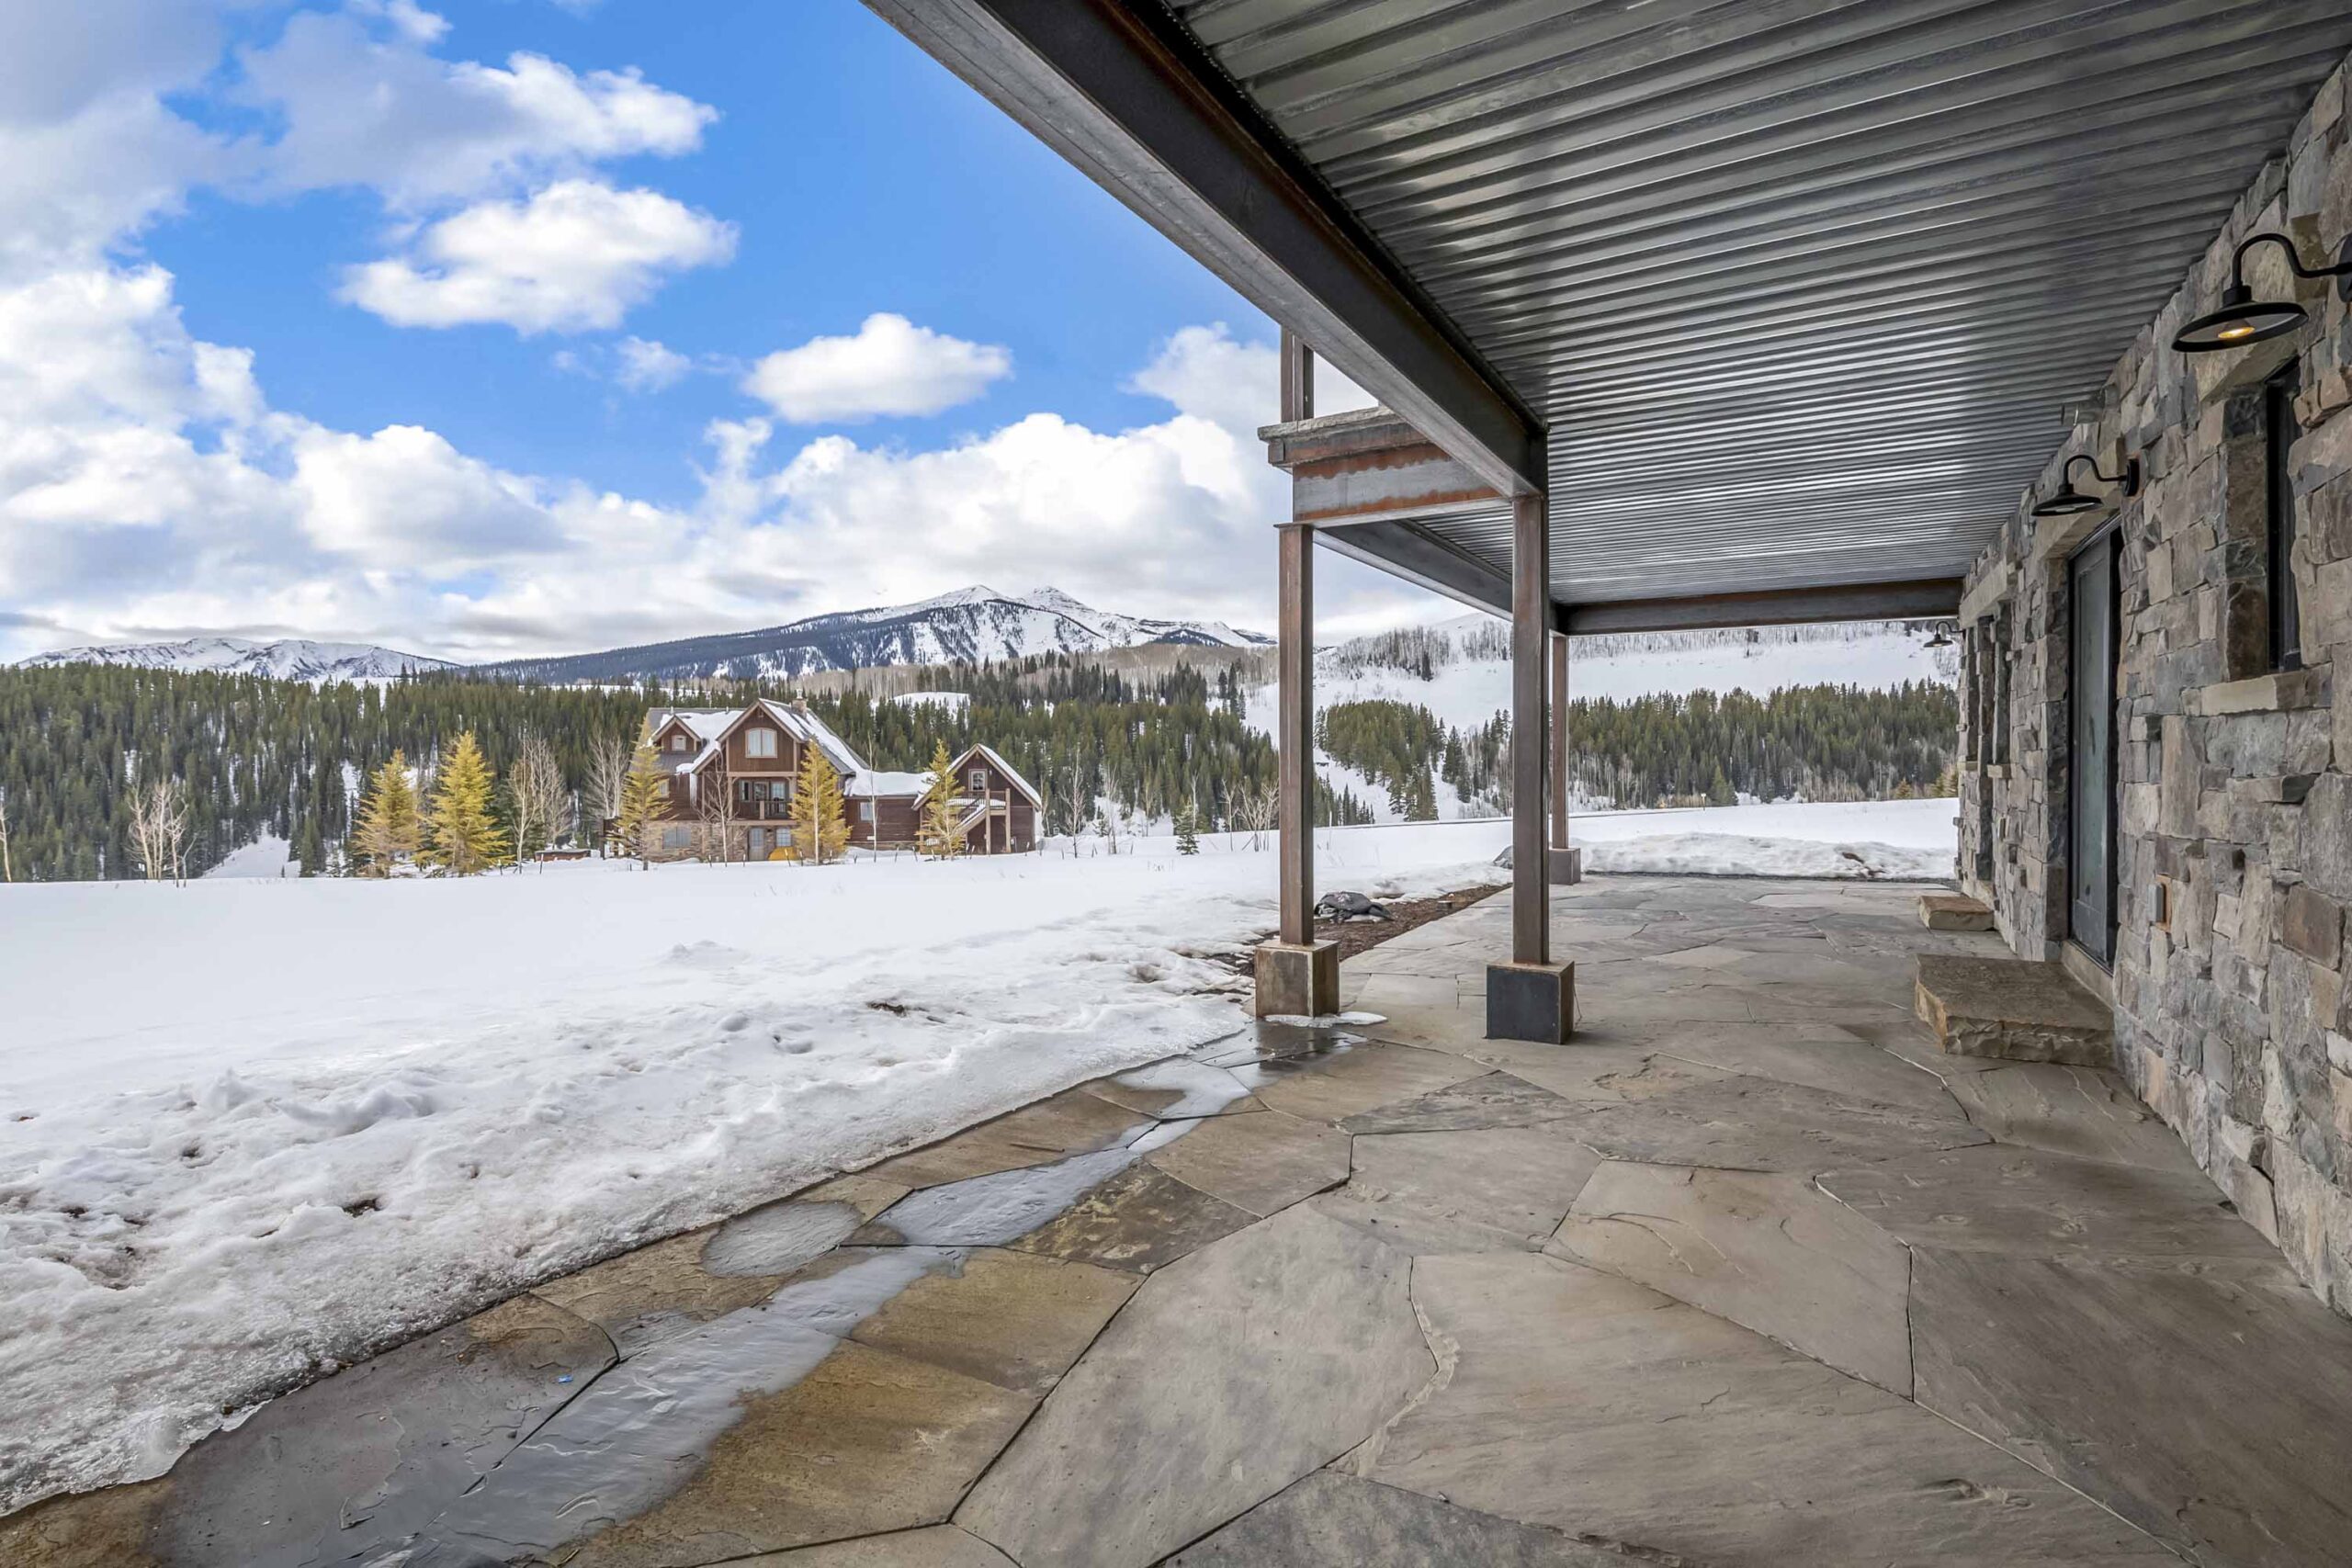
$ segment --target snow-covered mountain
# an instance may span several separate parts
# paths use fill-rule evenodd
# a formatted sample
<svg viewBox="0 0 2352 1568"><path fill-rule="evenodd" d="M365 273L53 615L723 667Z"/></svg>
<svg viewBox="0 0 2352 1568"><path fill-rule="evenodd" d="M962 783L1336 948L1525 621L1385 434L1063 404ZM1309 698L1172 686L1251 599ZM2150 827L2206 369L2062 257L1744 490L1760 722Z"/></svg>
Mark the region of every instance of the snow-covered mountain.
<svg viewBox="0 0 2352 1568"><path fill-rule="evenodd" d="M1050 652L1086 653L1150 643L1240 647L1268 646L1272 639L1216 623L1140 617L1101 612L1052 587L1012 595L978 585L919 603L831 614L767 628L580 655L481 666L482 672L557 682L710 677L794 677L817 671L895 665L1007 660Z"/></svg>
<svg viewBox="0 0 2352 1568"><path fill-rule="evenodd" d="M204 637L181 641L81 647L37 655L20 661L21 668L93 663L148 669L245 674L291 680L351 681L390 679L407 673L455 668L447 661L369 645L289 638L263 642L226 637Z"/></svg>

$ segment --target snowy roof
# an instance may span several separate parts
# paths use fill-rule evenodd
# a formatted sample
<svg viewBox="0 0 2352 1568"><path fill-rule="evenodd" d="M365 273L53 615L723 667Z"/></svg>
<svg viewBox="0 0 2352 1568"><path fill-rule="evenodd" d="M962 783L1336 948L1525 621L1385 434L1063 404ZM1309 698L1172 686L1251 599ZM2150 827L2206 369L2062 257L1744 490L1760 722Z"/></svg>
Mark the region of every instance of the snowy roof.
<svg viewBox="0 0 2352 1568"><path fill-rule="evenodd" d="M748 707L729 709L652 709L650 734L657 735L673 719L703 743L699 752L683 766L697 772L717 754L728 735L756 713L796 739L817 747L843 778L868 772L865 761L814 714L772 699L761 698Z"/></svg>
<svg viewBox="0 0 2352 1568"><path fill-rule="evenodd" d="M1001 755L984 743L974 743L952 766L952 770L960 770L967 760L975 755L981 755L1015 787L1029 797L1033 805L1042 808L1042 795Z"/></svg>
<svg viewBox="0 0 2352 1568"><path fill-rule="evenodd" d="M929 790L932 776L928 772L913 773L867 769L845 777L844 792L853 797L894 796L919 796Z"/></svg>

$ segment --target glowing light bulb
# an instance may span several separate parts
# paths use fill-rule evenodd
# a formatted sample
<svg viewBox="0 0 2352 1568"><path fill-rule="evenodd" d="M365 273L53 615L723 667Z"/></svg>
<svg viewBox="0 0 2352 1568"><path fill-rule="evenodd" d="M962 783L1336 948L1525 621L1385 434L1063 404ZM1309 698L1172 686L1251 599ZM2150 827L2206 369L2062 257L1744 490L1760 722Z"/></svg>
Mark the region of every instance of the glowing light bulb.
<svg viewBox="0 0 2352 1568"><path fill-rule="evenodd" d="M2235 340L2251 335L2254 330L2250 324L2239 323L2222 329L2216 335L2224 340Z"/></svg>

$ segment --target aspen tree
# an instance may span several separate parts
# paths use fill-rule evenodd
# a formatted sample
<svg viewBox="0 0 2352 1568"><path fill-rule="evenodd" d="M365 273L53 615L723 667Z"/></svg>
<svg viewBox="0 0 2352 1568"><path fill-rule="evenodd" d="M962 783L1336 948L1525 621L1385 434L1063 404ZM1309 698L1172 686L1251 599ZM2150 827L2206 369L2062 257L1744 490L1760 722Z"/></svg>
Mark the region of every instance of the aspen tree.
<svg viewBox="0 0 2352 1568"><path fill-rule="evenodd" d="M838 773L817 745L804 746L802 760L796 780L790 815L794 856L807 863L822 864L842 857L850 834Z"/></svg>
<svg viewBox="0 0 2352 1568"><path fill-rule="evenodd" d="M944 739L936 742L931 764L932 783L921 802L918 843L920 853L930 858L951 858L963 852L963 840L956 830L958 815L952 761Z"/></svg>

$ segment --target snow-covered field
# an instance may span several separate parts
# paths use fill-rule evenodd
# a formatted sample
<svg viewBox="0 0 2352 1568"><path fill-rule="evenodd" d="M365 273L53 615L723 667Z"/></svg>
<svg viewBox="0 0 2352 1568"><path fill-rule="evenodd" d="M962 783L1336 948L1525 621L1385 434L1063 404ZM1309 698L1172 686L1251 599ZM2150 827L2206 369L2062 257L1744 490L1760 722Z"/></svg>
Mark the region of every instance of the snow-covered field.
<svg viewBox="0 0 2352 1568"><path fill-rule="evenodd" d="M1069 1085L1213 1039L1243 1022L1240 984L1216 958L1273 922L1273 856L1213 837L1190 859L1161 839L1125 855L655 869L588 862L467 881L208 881L0 886L0 1409L42 1416L0 1424L0 1512L55 1490L156 1473L227 1412L618 1248L716 1218ZM1727 870L1765 834L1767 864L1862 871L1825 846L1857 840L1883 874L1949 872L1953 846L1950 801L1866 807L1752 807L1578 819L1596 864ZM1487 822L1330 830L1317 852L1323 886L1405 894L1488 880L1508 826Z"/></svg>

